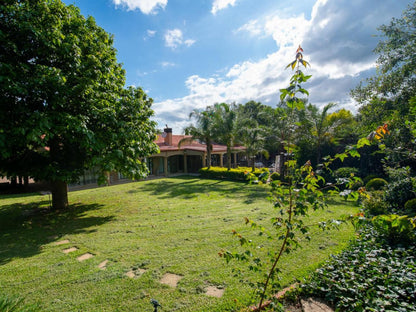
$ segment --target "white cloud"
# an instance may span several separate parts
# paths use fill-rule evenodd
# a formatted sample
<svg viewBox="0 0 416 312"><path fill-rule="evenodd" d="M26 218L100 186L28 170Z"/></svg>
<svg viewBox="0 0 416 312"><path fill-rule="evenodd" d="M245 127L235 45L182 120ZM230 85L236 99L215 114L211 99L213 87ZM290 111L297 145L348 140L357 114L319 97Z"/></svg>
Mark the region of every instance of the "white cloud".
<svg viewBox="0 0 416 312"><path fill-rule="evenodd" d="M174 67L176 66L176 64L171 62L165 61L160 63L163 68Z"/></svg>
<svg viewBox="0 0 416 312"><path fill-rule="evenodd" d="M175 49L182 45L188 46L188 47L194 44L196 40L188 39L184 40L182 31L179 29L171 29L173 30L168 30L165 34L165 45L170 48Z"/></svg>
<svg viewBox="0 0 416 312"><path fill-rule="evenodd" d="M154 30L149 30L151 29L147 30L147 36L150 37L154 37L156 35L156 31Z"/></svg>
<svg viewBox="0 0 416 312"><path fill-rule="evenodd" d="M264 25L263 25L257 20L252 20L242 26L235 31L238 32L247 32L252 36L258 36L264 34Z"/></svg>
<svg viewBox="0 0 416 312"><path fill-rule="evenodd" d="M146 32L147 33L143 36L143 40L145 41L151 38L155 37L156 33L157 33L157 31L148 29Z"/></svg>
<svg viewBox="0 0 416 312"><path fill-rule="evenodd" d="M257 61L247 61L235 64L228 68L223 75L214 75L205 77L195 74L187 78L185 82L189 94L183 97L159 102L154 104L156 115L161 120L166 120L178 132L183 125L189 124L188 113L194 109L203 109L217 102L228 102L245 103L251 100L259 101L274 107L279 101L279 89L286 87L292 74L290 69L285 70L286 65L294 59L297 46L301 44L304 49L305 59L313 65L304 71L313 76L304 86L310 93L310 102L319 106L332 102L340 103L340 108L356 109L348 91L355 87L362 78L373 73L375 56L372 52L379 39L373 36L376 32L376 27L389 22L392 16L399 16L401 11L394 0L377 1L325 0L317 0L308 20L303 13L296 16L286 16L281 11L256 19L251 20L236 31L240 32L245 31L257 37L271 36L277 44L276 52L265 56ZM389 12L395 7L396 12Z"/></svg>
<svg viewBox="0 0 416 312"><path fill-rule="evenodd" d="M157 9L161 8L163 9L166 7L168 0L113 0L113 3L117 6L127 7L128 10L132 10L140 9L140 11L144 14L151 14L156 13Z"/></svg>
<svg viewBox="0 0 416 312"><path fill-rule="evenodd" d="M214 0L211 12L215 15L217 12L226 8L229 6L234 6L236 1L237 0Z"/></svg>

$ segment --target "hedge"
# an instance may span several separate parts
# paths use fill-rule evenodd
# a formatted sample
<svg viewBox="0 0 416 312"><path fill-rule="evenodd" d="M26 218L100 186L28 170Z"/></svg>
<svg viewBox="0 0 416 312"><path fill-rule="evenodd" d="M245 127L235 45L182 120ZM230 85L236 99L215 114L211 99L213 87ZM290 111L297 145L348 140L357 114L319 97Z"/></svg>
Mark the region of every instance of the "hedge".
<svg viewBox="0 0 416 312"><path fill-rule="evenodd" d="M254 172L252 172L252 168L248 167L240 167L228 169L223 167L209 167L211 168L203 167L199 171L201 178L214 179L219 179L237 181L248 181L250 172L258 177L264 176L265 174L269 172L267 168L256 168Z"/></svg>

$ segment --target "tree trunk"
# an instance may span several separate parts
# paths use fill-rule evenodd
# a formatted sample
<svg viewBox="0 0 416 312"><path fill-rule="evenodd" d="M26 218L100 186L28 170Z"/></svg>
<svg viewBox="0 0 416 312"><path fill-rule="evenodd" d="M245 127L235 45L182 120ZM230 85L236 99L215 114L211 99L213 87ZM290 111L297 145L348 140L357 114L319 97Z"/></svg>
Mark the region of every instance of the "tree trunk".
<svg viewBox="0 0 416 312"><path fill-rule="evenodd" d="M51 183L52 201L52 209L55 210L63 210L68 208L68 192L67 183L63 181L54 181Z"/></svg>

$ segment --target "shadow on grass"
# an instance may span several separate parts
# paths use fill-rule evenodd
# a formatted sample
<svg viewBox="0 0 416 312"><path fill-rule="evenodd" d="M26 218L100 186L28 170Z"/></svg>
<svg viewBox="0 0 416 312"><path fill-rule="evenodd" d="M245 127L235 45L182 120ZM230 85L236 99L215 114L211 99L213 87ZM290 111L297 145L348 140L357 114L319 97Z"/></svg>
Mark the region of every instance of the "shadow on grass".
<svg viewBox="0 0 416 312"><path fill-rule="evenodd" d="M52 211L44 206L50 203L46 201L23 204L18 204L4 205L0 206L0 265L4 265L14 258L25 258L33 256L41 252L42 245L50 243L59 239L66 234L93 232L90 227L104 224L113 220L115 216L86 216L86 212L100 209L104 206L97 204L83 205L81 204L71 205L67 211Z"/></svg>
<svg viewBox="0 0 416 312"><path fill-rule="evenodd" d="M232 182L224 180L220 180L202 179L191 176L179 176L181 177L163 178L165 179L154 180L145 184L141 185L139 189L130 190L129 193L143 192L144 191L161 198L173 198L190 199L195 198L202 194L208 194L211 192L217 192L225 196L241 197L246 204L252 203L258 199L267 197L268 188L253 187L243 182Z"/></svg>

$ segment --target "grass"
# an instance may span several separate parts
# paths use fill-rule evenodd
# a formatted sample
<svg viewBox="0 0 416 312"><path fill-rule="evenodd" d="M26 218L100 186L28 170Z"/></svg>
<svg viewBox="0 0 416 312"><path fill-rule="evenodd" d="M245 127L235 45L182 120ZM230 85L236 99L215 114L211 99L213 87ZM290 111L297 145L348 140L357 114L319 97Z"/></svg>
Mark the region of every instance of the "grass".
<svg viewBox="0 0 416 312"><path fill-rule="evenodd" d="M192 177L168 178L72 192L68 195L72 207L67 212L50 212L48 208L49 198L35 194L22 196L0 196L0 287L7 295L24 297L27 304L38 303L43 311L153 311L149 299L156 298L163 307L162 311L236 311L249 304L252 291L244 281L258 278L254 272L249 272L244 264L233 262L228 265L217 255L221 249L238 250L238 241L230 234L233 229L243 233L252 232L244 223L244 216L266 225L274 211L271 204L267 199L267 189L259 186L224 181L202 180ZM311 242L305 241L302 249L285 256L282 263L282 282L287 285L311 272L332 253L338 253L346 246L353 233L352 227L343 224L341 230L328 233L315 230ZM355 212L356 208L347 202L334 201L326 211L319 211L311 214L309 222L314 225L319 221ZM183 276L176 288L159 283L160 278L166 273L173 273ZM208 296L203 292L210 284L226 290L222 298ZM139 269L147 270L141 277L128 278L126 272ZM75 258L87 252L94 254L93 258L80 262ZM61 252L68 247L77 247L77 251L67 254ZM109 260L105 270L98 268L98 264L105 260ZM241 269L243 273L237 277L232 273L233 269ZM61 240L69 240L68 244L56 245ZM253 232L253 239L258 239Z"/></svg>

